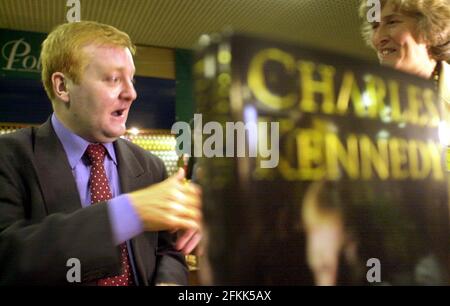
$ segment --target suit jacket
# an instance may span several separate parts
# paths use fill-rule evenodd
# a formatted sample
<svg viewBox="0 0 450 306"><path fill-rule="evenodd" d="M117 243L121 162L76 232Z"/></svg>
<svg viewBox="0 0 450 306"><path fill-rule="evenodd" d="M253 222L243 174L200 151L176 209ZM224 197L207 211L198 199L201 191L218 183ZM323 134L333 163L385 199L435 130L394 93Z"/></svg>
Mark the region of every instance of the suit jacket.
<svg viewBox="0 0 450 306"><path fill-rule="evenodd" d="M71 258L78 258L81 264L81 280L83 284L94 283L98 279L119 274L121 268L119 249L114 245L106 202L82 208L77 188L64 150L49 121L37 128L28 128L0 137L0 284L36 284L69 285L66 276L71 266L66 263ZM162 282L187 284L187 271L183 256L173 248L173 237L167 232L144 232L130 241L138 277L140 284L146 285ZM165 179L167 175L162 161L139 147L123 139L118 139L114 144L116 152L122 193L127 193L147 186Z"/></svg>

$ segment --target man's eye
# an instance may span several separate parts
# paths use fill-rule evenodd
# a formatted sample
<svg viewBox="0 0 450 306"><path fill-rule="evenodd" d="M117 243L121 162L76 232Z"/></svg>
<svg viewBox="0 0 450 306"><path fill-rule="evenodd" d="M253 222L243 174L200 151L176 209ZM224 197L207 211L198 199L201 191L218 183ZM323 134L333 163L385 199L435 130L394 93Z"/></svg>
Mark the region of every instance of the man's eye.
<svg viewBox="0 0 450 306"><path fill-rule="evenodd" d="M109 77L108 76L107 81L113 83L117 83L120 79L121 78L115 77Z"/></svg>
<svg viewBox="0 0 450 306"><path fill-rule="evenodd" d="M371 24L372 30L378 29L377 28L379 27L379 23L373 23Z"/></svg>

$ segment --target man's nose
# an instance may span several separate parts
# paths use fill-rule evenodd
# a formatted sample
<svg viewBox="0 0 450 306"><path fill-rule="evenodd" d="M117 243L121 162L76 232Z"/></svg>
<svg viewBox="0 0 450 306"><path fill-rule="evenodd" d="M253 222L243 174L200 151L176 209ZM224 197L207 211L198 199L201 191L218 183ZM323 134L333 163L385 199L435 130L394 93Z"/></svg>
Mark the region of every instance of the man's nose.
<svg viewBox="0 0 450 306"><path fill-rule="evenodd" d="M132 102L137 98L137 94L132 81L128 81L124 87L121 93L120 97L123 99L127 100L128 102Z"/></svg>

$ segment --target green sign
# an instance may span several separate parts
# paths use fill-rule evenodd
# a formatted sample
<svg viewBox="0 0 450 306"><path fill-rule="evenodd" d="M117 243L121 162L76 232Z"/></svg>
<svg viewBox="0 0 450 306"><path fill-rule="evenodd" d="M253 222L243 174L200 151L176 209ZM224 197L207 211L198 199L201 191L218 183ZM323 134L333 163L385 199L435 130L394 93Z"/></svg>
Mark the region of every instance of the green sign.
<svg viewBox="0 0 450 306"><path fill-rule="evenodd" d="M40 79L41 64L40 59L40 53L41 45L47 34L43 33L29 32L0 29L0 48L1 52L0 65L0 77L17 78L29 78Z"/></svg>

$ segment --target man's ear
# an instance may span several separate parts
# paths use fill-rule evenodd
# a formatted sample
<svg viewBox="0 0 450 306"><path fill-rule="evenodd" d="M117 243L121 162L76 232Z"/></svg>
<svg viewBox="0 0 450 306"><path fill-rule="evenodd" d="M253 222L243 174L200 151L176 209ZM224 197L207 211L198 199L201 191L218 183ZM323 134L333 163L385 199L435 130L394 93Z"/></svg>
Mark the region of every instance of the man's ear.
<svg viewBox="0 0 450 306"><path fill-rule="evenodd" d="M54 72L51 77L53 90L55 97L67 103L70 99L69 95L68 84L69 79L65 77L63 73L59 72Z"/></svg>

